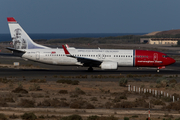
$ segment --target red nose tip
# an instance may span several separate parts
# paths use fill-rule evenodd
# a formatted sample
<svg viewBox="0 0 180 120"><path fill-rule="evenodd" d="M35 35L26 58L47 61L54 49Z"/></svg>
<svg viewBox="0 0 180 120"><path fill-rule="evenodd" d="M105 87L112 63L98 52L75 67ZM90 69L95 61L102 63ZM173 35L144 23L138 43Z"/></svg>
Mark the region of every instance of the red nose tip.
<svg viewBox="0 0 180 120"><path fill-rule="evenodd" d="M171 58L170 63L172 64L176 62L173 58Z"/></svg>

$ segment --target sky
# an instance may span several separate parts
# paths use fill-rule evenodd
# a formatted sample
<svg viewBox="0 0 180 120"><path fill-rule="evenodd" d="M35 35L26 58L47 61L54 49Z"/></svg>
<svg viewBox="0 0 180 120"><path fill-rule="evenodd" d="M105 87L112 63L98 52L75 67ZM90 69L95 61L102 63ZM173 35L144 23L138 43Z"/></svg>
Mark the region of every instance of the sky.
<svg viewBox="0 0 180 120"><path fill-rule="evenodd" d="M1 0L0 7L0 33L9 33L9 30L7 22L7 17L14 17L25 31L28 33L147 33L155 31L160 31L176 29L180 29L180 0Z"/></svg>

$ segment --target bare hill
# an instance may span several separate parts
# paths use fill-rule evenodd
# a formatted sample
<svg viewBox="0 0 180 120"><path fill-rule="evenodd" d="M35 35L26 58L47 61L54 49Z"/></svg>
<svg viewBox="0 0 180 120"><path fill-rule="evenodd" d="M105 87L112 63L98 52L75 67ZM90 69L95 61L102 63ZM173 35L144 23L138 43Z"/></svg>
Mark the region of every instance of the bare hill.
<svg viewBox="0 0 180 120"><path fill-rule="evenodd" d="M145 34L145 36L153 36L162 31L156 31L154 32L150 32L152 33Z"/></svg>
<svg viewBox="0 0 180 120"><path fill-rule="evenodd" d="M173 35L180 34L180 29L175 29L177 30L171 30L159 32L155 35Z"/></svg>
<svg viewBox="0 0 180 120"><path fill-rule="evenodd" d="M173 35L180 34L180 29L175 29L177 30L173 30L161 31L156 31L143 35L146 36L155 36L158 35L156 36L169 35Z"/></svg>

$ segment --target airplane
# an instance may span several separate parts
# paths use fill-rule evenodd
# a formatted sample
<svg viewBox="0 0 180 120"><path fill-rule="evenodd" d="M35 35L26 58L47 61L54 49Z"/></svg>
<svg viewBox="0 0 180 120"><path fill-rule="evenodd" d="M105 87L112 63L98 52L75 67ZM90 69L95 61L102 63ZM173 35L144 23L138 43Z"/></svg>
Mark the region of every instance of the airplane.
<svg viewBox="0 0 180 120"><path fill-rule="evenodd" d="M88 71L93 71L93 67L98 67L102 69L103 70L117 70L119 66L120 67L156 67L158 73L160 69L165 69L165 66L170 65L176 62L173 58L170 57L163 53L156 51L141 50L125 49L99 49L101 48L95 49L82 49L70 48L67 44L66 47L62 44L62 48L56 48L58 49L48 47L35 43L22 28L18 23L13 17L8 17L7 19L12 39L12 43L14 47L8 47L7 49L12 51L13 54L20 57L30 60L39 62L49 64L64 66L77 66L88 67Z"/></svg>

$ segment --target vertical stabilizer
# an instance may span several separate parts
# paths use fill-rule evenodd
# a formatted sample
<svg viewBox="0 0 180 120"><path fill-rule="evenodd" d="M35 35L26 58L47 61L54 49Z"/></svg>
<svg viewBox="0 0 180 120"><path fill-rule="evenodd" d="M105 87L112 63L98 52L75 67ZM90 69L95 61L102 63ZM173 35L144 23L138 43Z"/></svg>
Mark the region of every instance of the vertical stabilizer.
<svg viewBox="0 0 180 120"><path fill-rule="evenodd" d="M8 17L7 19L10 31L11 36L13 43L15 49L44 49L48 48L48 47L37 44L33 42L33 41L28 35L17 22L13 17Z"/></svg>

